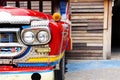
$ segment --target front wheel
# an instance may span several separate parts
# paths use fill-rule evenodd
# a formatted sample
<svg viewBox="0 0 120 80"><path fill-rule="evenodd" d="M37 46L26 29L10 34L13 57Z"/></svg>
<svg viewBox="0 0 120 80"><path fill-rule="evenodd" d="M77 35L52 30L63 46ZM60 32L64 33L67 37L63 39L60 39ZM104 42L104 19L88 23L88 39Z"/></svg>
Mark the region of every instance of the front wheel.
<svg viewBox="0 0 120 80"><path fill-rule="evenodd" d="M55 70L55 80L65 80L65 57L63 57L60 62L60 66L59 64L60 69L59 70Z"/></svg>

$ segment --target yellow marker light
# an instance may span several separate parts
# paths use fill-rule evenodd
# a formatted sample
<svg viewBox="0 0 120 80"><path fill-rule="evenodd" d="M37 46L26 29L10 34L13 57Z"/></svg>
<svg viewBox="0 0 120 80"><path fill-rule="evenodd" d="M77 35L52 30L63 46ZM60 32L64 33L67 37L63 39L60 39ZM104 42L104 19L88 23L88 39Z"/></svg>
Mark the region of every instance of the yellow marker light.
<svg viewBox="0 0 120 80"><path fill-rule="evenodd" d="M36 49L36 52L39 53L47 53L51 51L51 49L49 48L40 48Z"/></svg>
<svg viewBox="0 0 120 80"><path fill-rule="evenodd" d="M52 20L59 21L61 20L61 14L59 13L54 13L52 17L54 19Z"/></svg>

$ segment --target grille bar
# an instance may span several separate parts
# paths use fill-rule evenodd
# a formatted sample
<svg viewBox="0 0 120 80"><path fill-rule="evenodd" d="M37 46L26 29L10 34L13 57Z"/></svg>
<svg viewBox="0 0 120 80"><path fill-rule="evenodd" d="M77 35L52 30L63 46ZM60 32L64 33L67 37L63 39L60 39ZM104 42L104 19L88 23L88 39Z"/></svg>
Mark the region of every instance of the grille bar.
<svg viewBox="0 0 120 80"><path fill-rule="evenodd" d="M21 29L18 28L0 28L0 32L17 32Z"/></svg>
<svg viewBox="0 0 120 80"><path fill-rule="evenodd" d="M24 47L22 44L16 43L0 43L0 47Z"/></svg>

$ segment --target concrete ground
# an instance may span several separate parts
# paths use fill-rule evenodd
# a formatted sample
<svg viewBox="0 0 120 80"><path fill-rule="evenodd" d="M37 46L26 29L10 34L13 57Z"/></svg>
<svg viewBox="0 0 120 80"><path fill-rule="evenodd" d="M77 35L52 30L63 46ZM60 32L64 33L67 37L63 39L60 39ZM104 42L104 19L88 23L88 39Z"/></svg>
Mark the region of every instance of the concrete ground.
<svg viewBox="0 0 120 80"><path fill-rule="evenodd" d="M78 60L80 61L72 60L68 60L68 62L67 66L68 70L66 71L68 71L65 75L65 77L66 75L65 80L120 80L120 60Z"/></svg>
<svg viewBox="0 0 120 80"><path fill-rule="evenodd" d="M65 74L65 80L120 80L120 49L115 49L114 51L113 49L111 60L68 60L68 64L66 65L67 69L68 72Z"/></svg>

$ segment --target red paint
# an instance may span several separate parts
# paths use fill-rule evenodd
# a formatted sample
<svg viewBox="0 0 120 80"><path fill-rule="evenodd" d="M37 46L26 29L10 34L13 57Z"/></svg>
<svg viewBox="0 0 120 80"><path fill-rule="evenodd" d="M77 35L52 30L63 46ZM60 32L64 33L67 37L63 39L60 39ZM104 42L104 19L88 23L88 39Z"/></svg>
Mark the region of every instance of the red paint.
<svg viewBox="0 0 120 80"><path fill-rule="evenodd" d="M18 67L16 68L12 66L0 66L0 72L28 72L37 71L41 71L52 70L54 68L52 67Z"/></svg>
<svg viewBox="0 0 120 80"><path fill-rule="evenodd" d="M52 38L50 42L51 51L50 55L58 55L62 53L62 52L66 50L66 46L68 45L68 41L70 38L69 39L70 33L69 35L69 30L67 30L61 25L65 23L66 22L50 22L49 26L50 24L51 34ZM67 32L68 34L62 36L63 32Z"/></svg>
<svg viewBox="0 0 120 80"><path fill-rule="evenodd" d="M0 6L0 12L7 12L14 16L29 16L36 17L40 18L47 19L47 17L44 13L36 11L25 9L14 7L4 7Z"/></svg>

